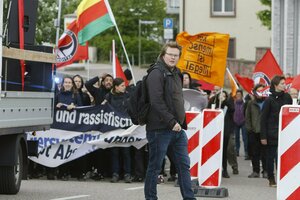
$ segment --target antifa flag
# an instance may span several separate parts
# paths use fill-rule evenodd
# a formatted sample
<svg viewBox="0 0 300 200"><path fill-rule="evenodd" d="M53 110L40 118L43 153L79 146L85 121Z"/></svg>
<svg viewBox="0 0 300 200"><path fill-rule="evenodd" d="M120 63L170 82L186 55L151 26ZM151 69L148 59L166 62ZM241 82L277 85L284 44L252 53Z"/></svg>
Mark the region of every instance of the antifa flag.
<svg viewBox="0 0 300 200"><path fill-rule="evenodd" d="M78 43L78 37L77 39L78 30L76 22L76 20L74 20L67 28L65 32L62 35L60 39L58 44L57 57L57 67L63 67L63 66L71 64L76 61L81 60L87 60L88 58L88 45L83 46Z"/></svg>
<svg viewBox="0 0 300 200"><path fill-rule="evenodd" d="M267 50L265 54L261 60L257 63L253 72L253 76L252 78L254 82L254 84L261 83L266 85L270 85L271 81L272 78L276 75L283 75L283 73L270 50Z"/></svg>
<svg viewBox="0 0 300 200"><path fill-rule="evenodd" d="M251 91L255 84L261 83L267 86L269 86L271 82L271 79L276 75L283 75L283 73L270 50L267 50L265 54L262 58L256 65L254 70L253 73L252 79L251 79L247 77L243 77L238 74L235 74L235 76L242 87L249 93L251 93Z"/></svg>

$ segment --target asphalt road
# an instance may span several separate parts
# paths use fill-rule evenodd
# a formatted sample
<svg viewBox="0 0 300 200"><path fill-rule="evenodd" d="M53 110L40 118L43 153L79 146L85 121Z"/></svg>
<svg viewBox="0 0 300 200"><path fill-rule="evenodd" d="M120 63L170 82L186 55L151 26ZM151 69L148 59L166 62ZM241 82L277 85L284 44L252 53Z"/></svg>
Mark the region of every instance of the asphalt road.
<svg viewBox="0 0 300 200"><path fill-rule="evenodd" d="M16 195L0 195L0 199L7 200L65 200L69 199L88 200L140 200L144 199L143 188L143 183L134 183L128 184L121 181L118 183L110 183L108 179L101 181L97 181L89 180L82 182L72 179L68 181L54 180L56 181L50 181L43 179L38 179L22 181L21 191ZM276 188L269 187L267 179L259 178L251 179L247 177L251 171L250 161L245 161L243 157L238 157L239 167L239 174L234 176L230 170L229 171L230 179L222 179L221 187L227 188L230 196L222 199L239 200L269 200L276 199ZM158 185L158 195L160 200L178 200L182 199L178 187L174 187L173 183L166 182L166 183ZM216 198L198 197L196 199L211 200Z"/></svg>

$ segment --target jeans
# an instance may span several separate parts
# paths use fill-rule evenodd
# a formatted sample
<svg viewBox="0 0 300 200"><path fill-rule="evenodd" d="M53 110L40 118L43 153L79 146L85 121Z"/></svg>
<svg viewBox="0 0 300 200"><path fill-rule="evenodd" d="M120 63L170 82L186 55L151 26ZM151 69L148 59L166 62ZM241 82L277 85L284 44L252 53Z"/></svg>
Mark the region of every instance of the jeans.
<svg viewBox="0 0 300 200"><path fill-rule="evenodd" d="M122 154L123 160L123 166L124 174L131 174L131 162L130 147L115 147L111 148L112 169L112 173L118 174L119 176L120 170L120 160Z"/></svg>
<svg viewBox="0 0 300 200"><path fill-rule="evenodd" d="M244 124L239 126L235 125L234 130L235 136L235 140L236 152L239 156L240 144L240 130L242 133L242 137L244 146L245 156L248 156L248 138L246 129Z"/></svg>
<svg viewBox="0 0 300 200"><path fill-rule="evenodd" d="M187 146L188 142L186 134L183 130L179 132L175 132L170 130L158 130L156 131L151 131L147 132L147 137L149 148L149 160L145 182L144 192L146 200L157 200L157 178L161 170L162 164L166 154L169 147L172 154L175 165L177 170L178 176L178 181L180 188L181 194L184 200L196 200L194 197L194 193L191 186L190 165L190 160L188 155Z"/></svg>

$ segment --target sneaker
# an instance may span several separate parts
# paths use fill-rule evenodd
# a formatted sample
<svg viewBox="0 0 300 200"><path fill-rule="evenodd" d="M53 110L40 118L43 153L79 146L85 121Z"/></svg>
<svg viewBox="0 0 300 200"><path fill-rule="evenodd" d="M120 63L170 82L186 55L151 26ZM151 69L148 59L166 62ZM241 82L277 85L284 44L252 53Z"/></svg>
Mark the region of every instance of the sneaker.
<svg viewBox="0 0 300 200"><path fill-rule="evenodd" d="M273 178L269 178L269 186L272 187L277 187L277 185L275 181L274 176Z"/></svg>
<svg viewBox="0 0 300 200"><path fill-rule="evenodd" d="M96 173L98 172L94 173L91 177L91 179L92 179L96 181L103 180L104 178L104 176L100 173Z"/></svg>
<svg viewBox="0 0 300 200"><path fill-rule="evenodd" d="M125 174L124 177L124 182L127 183L131 183L132 182L130 174Z"/></svg>
<svg viewBox="0 0 300 200"><path fill-rule="evenodd" d="M235 174L235 175L239 174L239 173L238 169L234 168L233 170L233 174Z"/></svg>
<svg viewBox="0 0 300 200"><path fill-rule="evenodd" d="M263 173L263 178L268 178L268 174L265 170Z"/></svg>
<svg viewBox="0 0 300 200"><path fill-rule="evenodd" d="M178 178L174 175L173 175L169 177L167 181L170 182L175 182L177 179Z"/></svg>
<svg viewBox="0 0 300 200"><path fill-rule="evenodd" d="M77 180L80 181L86 181L87 179L87 177L85 173L83 173L77 177Z"/></svg>
<svg viewBox="0 0 300 200"><path fill-rule="evenodd" d="M159 175L157 179L157 184L159 184L164 183L164 179L163 175Z"/></svg>
<svg viewBox="0 0 300 200"><path fill-rule="evenodd" d="M112 178L110 182L113 183L117 183L119 180L119 175L115 173L113 173Z"/></svg>
<svg viewBox="0 0 300 200"><path fill-rule="evenodd" d="M259 178L259 174L257 172L253 172L247 177L250 178Z"/></svg>
<svg viewBox="0 0 300 200"><path fill-rule="evenodd" d="M68 181L70 177L70 175L66 174L64 174L61 178L61 180L66 181Z"/></svg>
<svg viewBox="0 0 300 200"><path fill-rule="evenodd" d="M228 172L223 170L222 173L222 177L225 178L230 178L229 174L228 173Z"/></svg>
<svg viewBox="0 0 300 200"><path fill-rule="evenodd" d="M143 178L138 176L135 176L132 180L132 182L143 182Z"/></svg>

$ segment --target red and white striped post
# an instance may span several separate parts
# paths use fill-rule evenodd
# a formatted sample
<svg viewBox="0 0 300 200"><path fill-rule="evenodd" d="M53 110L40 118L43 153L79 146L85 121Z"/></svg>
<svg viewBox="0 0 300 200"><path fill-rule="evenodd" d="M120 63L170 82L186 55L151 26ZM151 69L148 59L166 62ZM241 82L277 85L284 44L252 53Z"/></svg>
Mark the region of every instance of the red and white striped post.
<svg viewBox="0 0 300 200"><path fill-rule="evenodd" d="M209 188L215 188L220 187L221 182L222 166L222 159L223 139L224 115L222 110L218 109L219 110L213 109L204 109L202 113L202 126L200 130L201 134L200 137L200 159L198 167L198 176L199 186Z"/></svg>
<svg viewBox="0 0 300 200"><path fill-rule="evenodd" d="M200 149L199 142L200 132L201 114L202 113L198 112L187 111L186 114L186 118L187 126L188 128L186 132L188 140L188 151L190 159L190 173L192 178L194 178L198 177L198 169L199 157Z"/></svg>
<svg viewBox="0 0 300 200"><path fill-rule="evenodd" d="M278 154L278 160L277 183L277 199L282 200L284 199L293 200L299 199L300 195L300 136L299 132L300 118L300 106L296 105L286 105L281 108L279 119L279 131Z"/></svg>

